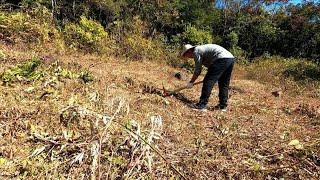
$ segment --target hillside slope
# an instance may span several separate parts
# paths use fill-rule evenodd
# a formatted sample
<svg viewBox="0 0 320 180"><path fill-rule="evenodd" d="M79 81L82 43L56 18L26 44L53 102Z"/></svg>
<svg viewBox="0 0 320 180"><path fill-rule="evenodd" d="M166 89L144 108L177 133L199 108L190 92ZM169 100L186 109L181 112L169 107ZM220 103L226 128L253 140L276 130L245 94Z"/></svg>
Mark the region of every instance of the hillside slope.
<svg viewBox="0 0 320 180"><path fill-rule="evenodd" d="M11 68L35 57L39 59L41 64L34 70L41 74L36 78L32 75L27 77L12 75L16 78L9 85L0 85L0 177L7 179L20 178L32 179L39 177L52 179L61 178L72 178L76 179L89 178L149 178L153 179L164 178L211 179L281 179L319 179L320 173L319 129L320 125L320 99L302 95L293 98L285 92L279 96L272 94L278 87L247 79L243 70L237 66L232 79L230 105L227 113L211 110L204 112L195 111L187 105L191 102L196 102L200 94L201 86L197 86L192 89L183 91L178 95L164 98L160 94L163 85L170 90L186 83L174 78L175 73L182 71L163 64L148 62L134 62L113 58L79 54L50 55L54 52L32 52L10 47L2 46L3 51L7 56L1 61L0 73L6 72ZM217 103L216 88L209 103L212 107ZM91 76L94 80L90 81Z"/></svg>

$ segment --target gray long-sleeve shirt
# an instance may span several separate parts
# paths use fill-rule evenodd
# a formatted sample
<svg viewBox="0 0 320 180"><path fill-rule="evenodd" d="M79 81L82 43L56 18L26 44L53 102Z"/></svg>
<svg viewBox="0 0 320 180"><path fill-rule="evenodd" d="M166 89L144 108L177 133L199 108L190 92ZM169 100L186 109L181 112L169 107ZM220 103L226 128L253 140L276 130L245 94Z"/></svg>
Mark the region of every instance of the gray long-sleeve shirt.
<svg viewBox="0 0 320 180"><path fill-rule="evenodd" d="M218 45L214 44L207 44L205 45L196 46L194 50L195 72L194 70L194 74L199 76L202 70L202 65L206 66L208 69L217 59L226 58L234 58L234 57L229 51L222 47Z"/></svg>

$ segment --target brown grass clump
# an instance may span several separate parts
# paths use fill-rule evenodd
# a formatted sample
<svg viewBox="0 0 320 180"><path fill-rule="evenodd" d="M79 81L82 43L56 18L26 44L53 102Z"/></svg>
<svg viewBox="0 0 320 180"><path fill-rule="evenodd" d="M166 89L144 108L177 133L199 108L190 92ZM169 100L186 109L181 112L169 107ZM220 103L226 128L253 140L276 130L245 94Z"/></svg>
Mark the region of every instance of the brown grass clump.
<svg viewBox="0 0 320 180"><path fill-rule="evenodd" d="M158 179L280 179L319 179L320 140L318 117L319 100L303 94L292 96L289 88L279 96L272 95L278 86L262 84L245 76L245 71L239 67L235 70L231 88L230 106L227 113L210 110L206 112L200 112L190 109L188 103L197 101L202 86L197 86L192 89L183 91L178 95L164 98L159 94L162 84L168 89L173 89L185 84L183 80L177 80L174 76L179 70L161 64L149 62L133 62L115 58L81 54L68 54L52 56L50 50L41 52L22 51L18 48L8 48L2 44L1 48L6 55L6 60L2 60L1 74L33 58L41 59L41 64L32 71L43 73L38 79L31 79L15 76L15 80L0 86L0 177L5 179L34 178L71 179L118 179L122 178L133 179L143 178ZM214 89L209 106L214 106L217 102L217 90Z"/></svg>

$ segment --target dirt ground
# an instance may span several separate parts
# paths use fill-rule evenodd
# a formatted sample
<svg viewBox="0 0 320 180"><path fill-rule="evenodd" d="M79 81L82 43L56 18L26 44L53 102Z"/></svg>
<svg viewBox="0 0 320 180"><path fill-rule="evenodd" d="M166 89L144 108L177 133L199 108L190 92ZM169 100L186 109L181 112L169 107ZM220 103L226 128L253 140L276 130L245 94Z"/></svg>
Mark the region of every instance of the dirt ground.
<svg viewBox="0 0 320 180"><path fill-rule="evenodd" d="M181 178L196 179L320 179L320 130L320 100L303 94L293 96L289 90L277 94L278 87L252 80L246 78L244 69L236 65L231 84L229 106L227 112L222 112L212 109L217 103L217 87L213 90L208 111L196 111L189 107L190 103L196 103L201 93L201 84L171 97L162 97L160 93L163 86L167 89L173 89L185 85L185 81L176 79L174 75L178 72L185 72L181 69L176 69L160 63L131 61L109 57L101 57L93 55L77 54L66 54L58 55L51 52L32 52L1 46L8 55L8 59L1 62L0 73L4 71L18 63L29 59L34 56L42 57L46 56L59 61L63 67L71 69L75 71L86 70L93 74L94 81L88 84L81 83L69 79L61 80L56 86L52 87L54 92L42 98L36 98L42 96L46 90L36 86L45 82L33 83L15 83L11 86L0 85L0 134L0 175L7 179L43 177L52 178L59 177L80 179L87 176L90 167L82 166L71 167L67 170L58 168L64 161L58 158L56 165L46 158L39 159L29 156L41 145L41 141L29 141L32 132L44 132L50 137L56 136L64 130L59 112L66 107L72 98L76 97L78 104L98 113L111 115L117 111L117 104L120 100L124 104L115 119L120 122L135 120L144 128L148 126L150 118L156 116L161 118L161 127L158 131L160 137L152 142L157 152L150 150L153 154L152 168L147 171L142 168L129 168L130 162L124 161L124 165L114 165L120 170L108 175L113 170L103 172L104 168L99 169L100 177L113 178L120 178L122 174L132 173L124 178L137 178L143 172L151 179ZM108 136L118 137L113 143L124 140L119 126L115 131ZM86 128L79 131L81 138L90 143L90 138L84 138L88 133ZM110 161L101 160L99 165L112 167ZM100 98L95 104L89 100L94 94ZM119 152L114 149L119 146L114 143L115 147L104 147L111 152ZM31 85L37 89L32 93L25 92ZM71 175L76 171L79 176ZM33 164L26 169L28 163ZM298 139L298 143L291 142Z"/></svg>

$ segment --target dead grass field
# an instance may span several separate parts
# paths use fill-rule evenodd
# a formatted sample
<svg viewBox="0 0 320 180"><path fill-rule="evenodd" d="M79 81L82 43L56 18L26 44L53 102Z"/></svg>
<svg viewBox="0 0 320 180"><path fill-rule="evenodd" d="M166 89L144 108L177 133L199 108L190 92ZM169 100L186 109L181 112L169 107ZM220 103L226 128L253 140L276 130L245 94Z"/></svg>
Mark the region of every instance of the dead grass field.
<svg viewBox="0 0 320 180"><path fill-rule="evenodd" d="M294 95L288 89L279 96L271 93L280 88L246 78L245 69L237 65L232 79L230 105L227 113L211 110L204 112L196 111L188 107L188 103L197 101L200 94L201 85L189 90L184 90L178 95L165 98L159 95L163 84L167 89L174 89L186 83L174 78L174 74L183 71L160 63L127 61L121 59L91 55L68 53L56 54L47 50L33 52L20 48L1 45L1 49L7 54L7 58L1 62L0 73L35 56L41 58L43 62L38 69L45 72L44 78L30 82L21 79L9 86L0 85L0 175L1 179L143 179L307 179L320 179L320 99L309 96L310 92ZM87 70L94 77L94 81L86 83L76 78L57 73L57 68L76 74ZM217 88L215 88L209 103L213 107L217 102ZM50 68L57 61L56 65Z"/></svg>

